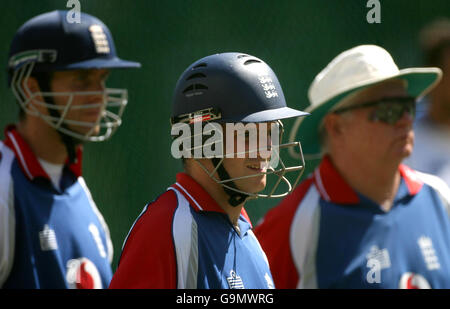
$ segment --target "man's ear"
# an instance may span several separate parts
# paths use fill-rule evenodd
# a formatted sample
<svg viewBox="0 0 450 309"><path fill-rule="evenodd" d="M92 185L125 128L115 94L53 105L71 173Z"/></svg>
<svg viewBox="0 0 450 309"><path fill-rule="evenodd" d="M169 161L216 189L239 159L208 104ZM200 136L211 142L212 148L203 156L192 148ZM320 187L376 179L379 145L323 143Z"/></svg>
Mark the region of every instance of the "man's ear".
<svg viewBox="0 0 450 309"><path fill-rule="evenodd" d="M25 95L27 100L31 100L30 99L33 94L39 93L42 91L40 88L38 81L35 77L30 77L23 81L23 89L27 89L24 92ZM46 109L41 105L43 104L37 104L37 102L44 102L44 98L39 94L35 95L34 95L30 102L26 105L28 109L33 109L31 106L32 104L34 107L34 109L37 109L42 113L46 114Z"/></svg>
<svg viewBox="0 0 450 309"><path fill-rule="evenodd" d="M326 130L328 136L333 138L337 138L341 136L342 135L343 127L343 123L342 118L341 116L334 113L330 113L325 116L325 117L323 121L325 130Z"/></svg>
<svg viewBox="0 0 450 309"><path fill-rule="evenodd" d="M36 78L30 76L29 78L23 81L24 85L23 84L24 88L26 86L30 91L30 92L34 93L36 92L40 92L40 88L37 80L36 79ZM26 85L25 84L26 82Z"/></svg>
<svg viewBox="0 0 450 309"><path fill-rule="evenodd" d="M25 99L29 99L31 94L36 93L41 91L39 85L39 84L36 78L30 76L30 77L23 81L23 86L22 84L23 89L27 89L30 91L25 91L25 95L28 97ZM38 101L43 99L39 96L40 97L36 97Z"/></svg>

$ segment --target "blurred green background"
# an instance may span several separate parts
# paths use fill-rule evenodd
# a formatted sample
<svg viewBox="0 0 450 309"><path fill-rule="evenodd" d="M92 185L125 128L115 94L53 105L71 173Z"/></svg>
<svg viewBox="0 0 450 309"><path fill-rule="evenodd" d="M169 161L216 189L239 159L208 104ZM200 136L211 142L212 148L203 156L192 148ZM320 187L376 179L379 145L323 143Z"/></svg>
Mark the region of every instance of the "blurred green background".
<svg viewBox="0 0 450 309"><path fill-rule="evenodd" d="M176 173L181 170L181 163L170 156L171 142L169 120L173 89L179 76L189 64L200 58L214 53L232 51L248 53L265 60L277 74L282 85L288 106L300 109L307 107L307 89L314 77L331 59L344 50L360 44L378 44L390 51L400 68L422 64L417 35L423 25L439 16L450 16L450 0L381 0L381 24L369 24L365 18L369 10L366 0L172 0L163 1L142 0L80 0L82 11L96 16L108 25L113 35L120 58L142 62L141 70L114 71L108 83L109 87L127 88L129 92L129 104L124 114L122 126L109 142L86 145L83 166L84 177L100 210L108 223L115 248L113 266L115 270L120 255L122 244L132 224L145 205L155 198L174 182ZM1 16L0 25L1 63L6 66L9 44L17 28L30 18L43 12L66 8L67 0L0 0ZM18 109L6 84L6 74L1 74L0 79L1 102L0 107L0 127L17 120ZM280 200L260 200L250 201L246 207L254 225L268 209L276 205ZM303 179L318 163L309 161ZM288 132L294 121L286 121L285 126Z"/></svg>

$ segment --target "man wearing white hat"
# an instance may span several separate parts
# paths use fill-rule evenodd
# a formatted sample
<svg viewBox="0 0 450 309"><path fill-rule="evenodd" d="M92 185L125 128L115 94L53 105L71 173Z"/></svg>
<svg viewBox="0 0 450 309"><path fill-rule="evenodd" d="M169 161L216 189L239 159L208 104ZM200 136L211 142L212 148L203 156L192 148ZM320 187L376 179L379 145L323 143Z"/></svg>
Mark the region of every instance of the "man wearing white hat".
<svg viewBox="0 0 450 309"><path fill-rule="evenodd" d="M400 163L412 153L414 138L412 127L415 111L415 101L437 84L442 74L438 68L414 68L399 70L389 53L379 46L362 45L343 52L317 75L309 90L310 107L306 110L312 115L296 123L291 136L299 135L305 146L302 152L310 158L322 158L321 163L313 173L276 207L270 211L255 231L268 257L276 288L450 288L450 191L442 179L415 171Z"/></svg>

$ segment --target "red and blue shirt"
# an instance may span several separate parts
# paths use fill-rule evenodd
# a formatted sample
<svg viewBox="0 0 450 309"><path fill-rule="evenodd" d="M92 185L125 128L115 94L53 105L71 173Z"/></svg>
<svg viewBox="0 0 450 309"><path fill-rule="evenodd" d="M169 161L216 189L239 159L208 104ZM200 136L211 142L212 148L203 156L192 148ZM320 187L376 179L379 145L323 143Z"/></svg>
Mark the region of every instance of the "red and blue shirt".
<svg viewBox="0 0 450 309"><path fill-rule="evenodd" d="M266 257L253 233L250 221L244 209L242 211L238 221L240 232L236 231L227 215L217 203L195 180L185 173L179 173L176 178L176 183L154 201L146 206L132 227L125 241L117 270L112 279L110 288L165 288L212 289L231 288L242 289L273 288L273 282Z"/></svg>
<svg viewBox="0 0 450 309"><path fill-rule="evenodd" d="M255 233L268 257L271 269L277 288L450 288L450 190L442 180L434 176L417 172L404 165L400 165L401 182L392 207L388 212L383 211L379 205L351 188L334 167L329 157L325 157L313 173L276 207L268 212L259 226L255 228Z"/></svg>

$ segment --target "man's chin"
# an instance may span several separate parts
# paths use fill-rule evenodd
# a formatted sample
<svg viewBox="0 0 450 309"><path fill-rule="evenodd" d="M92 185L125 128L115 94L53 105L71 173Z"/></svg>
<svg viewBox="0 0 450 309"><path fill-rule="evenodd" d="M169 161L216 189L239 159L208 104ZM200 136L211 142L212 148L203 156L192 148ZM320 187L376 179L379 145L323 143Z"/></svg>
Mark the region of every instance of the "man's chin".
<svg viewBox="0 0 450 309"><path fill-rule="evenodd" d="M256 179L252 179L255 180L251 184L247 182L247 183L241 185L237 184L238 188L242 188L241 191L247 192L252 194L256 194L262 192L266 187L266 180L264 175L263 177L265 178L258 181L257 182Z"/></svg>
<svg viewBox="0 0 450 309"><path fill-rule="evenodd" d="M82 127L77 127L71 128L71 132L72 131L81 136L83 136L83 138L77 138L75 139L80 140L80 142L86 142L89 137L94 137L99 135L100 133L100 127L98 126L93 129L92 131L92 128Z"/></svg>
<svg viewBox="0 0 450 309"><path fill-rule="evenodd" d="M404 159L410 156L411 156L411 155L413 151L413 145L409 144L404 146L402 150L402 154L403 158L401 159Z"/></svg>

